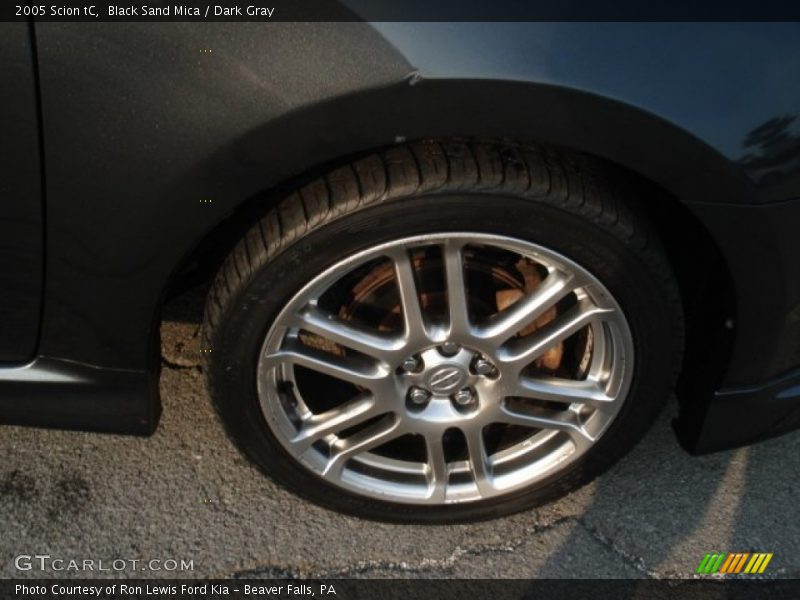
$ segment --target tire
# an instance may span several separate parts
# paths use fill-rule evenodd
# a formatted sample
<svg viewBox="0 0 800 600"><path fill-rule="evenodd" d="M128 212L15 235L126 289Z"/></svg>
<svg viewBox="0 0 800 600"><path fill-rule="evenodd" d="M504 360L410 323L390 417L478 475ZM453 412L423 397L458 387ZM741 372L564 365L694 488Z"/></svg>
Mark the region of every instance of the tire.
<svg viewBox="0 0 800 600"><path fill-rule="evenodd" d="M678 291L667 260L646 218L632 213L635 202L624 197L625 184L586 157L524 144L425 141L375 154L335 170L295 191L251 228L226 259L213 284L206 303L204 334L208 349L206 372L213 403L230 437L269 477L306 499L332 509L367 518L398 522L449 523L498 517L551 501L590 481L631 450L649 428L674 386L682 350L682 317ZM293 409L272 407L293 391L279 390L278 378L287 371L263 369L268 340L289 344L274 325L312 279L363 251L427 234L455 235L454 231L518 241L542 249L593 280L585 289L607 291L620 315L618 325L603 326L590 336L583 332L581 367L600 345L598 335L609 334L609 346L628 358L622 368L613 417L583 451L574 431L566 433L576 456L528 485L513 483L506 492L481 492L477 470L461 502L447 496L452 475L433 476L433 450L424 450L431 466L423 476L444 479L444 501L410 501L382 495L385 486L362 494L359 487L324 479L309 461L301 463L289 449L275 415ZM482 468L470 452L469 442L448 442L451 458L466 447L466 470ZM592 417L609 409L577 407ZM445 459L445 473L464 463ZM444 408L446 402L434 392L424 391ZM480 429L481 444L487 444L488 429ZM488 243L474 253L495 251ZM487 489L500 489L499 475ZM436 251L424 249L426 262ZM398 371L393 377L415 376ZM463 377L478 377L469 369Z"/></svg>

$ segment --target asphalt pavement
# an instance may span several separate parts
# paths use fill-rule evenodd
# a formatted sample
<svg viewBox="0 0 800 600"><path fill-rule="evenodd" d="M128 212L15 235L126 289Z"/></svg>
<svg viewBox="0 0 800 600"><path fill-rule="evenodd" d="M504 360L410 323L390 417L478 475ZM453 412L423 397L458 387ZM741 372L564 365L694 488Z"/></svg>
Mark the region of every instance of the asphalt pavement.
<svg viewBox="0 0 800 600"><path fill-rule="evenodd" d="M191 293L172 301L165 312L161 388L164 411L158 431L150 438L5 427L0 432L0 577L106 576L177 577L499 577L690 578L707 551L775 553L763 577L800 577L800 528L797 479L800 468L800 434L792 434L750 447L698 458L688 456L679 447L668 424L676 409L672 403L636 450L592 484L552 504L502 519L469 525L408 526L377 523L334 513L303 501L266 479L231 445L211 410L197 356L201 294ZM93 560L93 571L74 571L68 561ZM175 565L192 562L182 571Z"/></svg>

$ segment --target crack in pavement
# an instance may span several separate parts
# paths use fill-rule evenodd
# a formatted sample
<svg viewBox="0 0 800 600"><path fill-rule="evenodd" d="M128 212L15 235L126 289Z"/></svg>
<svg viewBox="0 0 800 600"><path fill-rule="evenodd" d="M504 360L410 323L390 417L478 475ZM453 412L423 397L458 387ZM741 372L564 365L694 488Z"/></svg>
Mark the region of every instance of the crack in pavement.
<svg viewBox="0 0 800 600"><path fill-rule="evenodd" d="M623 549L616 543L597 528L589 525L583 517L571 517L596 541L617 556L634 569L649 578L656 579L683 579L690 578L694 579L703 578L698 576L691 572L678 571L673 569L661 570L652 569L648 567L644 559L628 552ZM785 572L785 568L778 568L768 575L761 575L753 578L762 579L771 579L776 578Z"/></svg>
<svg viewBox="0 0 800 600"><path fill-rule="evenodd" d="M635 570L650 578L659 579L666 577L682 577L686 576L682 574L676 574L660 573L647 567L646 563L643 558L634 555L624 550L617 544L603 533L597 528L590 525L581 517L571 517L574 521L586 531L592 538Z"/></svg>
<svg viewBox="0 0 800 600"><path fill-rule="evenodd" d="M343 578L383 571L410 574L430 574L434 573L445 574L452 572L457 563L465 558L495 553L512 553L528 542L534 536L568 523L575 523L583 527L592 537L619 557L639 571L649 575L651 571L647 570L642 559L633 557L620 550L604 536L583 523L581 518L573 516L564 516L545 524L537 524L525 529L522 535L501 544L481 544L464 548L457 546L449 556L440 559L424 558L416 563L405 561L360 561L342 566L318 570L277 566L265 566L235 571L229 576L237 579L255 577L298 579L307 578Z"/></svg>
<svg viewBox="0 0 800 600"><path fill-rule="evenodd" d="M687 574L671 570L659 571L648 567L644 559L625 550L598 529L590 525L584 518L576 516L567 516L558 518L547 524L537 524L526 529L522 535L502 544L483 544L464 548L457 546L449 556L439 559L425 558L415 563L406 561L376 561L364 560L342 566L318 570L277 566L267 566L235 571L229 577L236 578L264 577L293 579L350 577L383 571L388 572L411 574L446 574L452 572L457 563L465 558L494 553L512 553L528 542L534 536L568 523L574 523L581 527L590 537L626 564L647 578L657 579L670 578L685 578Z"/></svg>
<svg viewBox="0 0 800 600"><path fill-rule="evenodd" d="M413 563L405 561L361 561L343 566L319 570L296 569L272 566L236 571L230 576L234 578L260 577L298 579L305 578L345 578L384 571L410 574L417 574L446 573L451 572L456 563L463 558L469 556L476 556L488 553L502 553L513 552L517 546L513 544L490 546L476 546L468 548L457 546L450 555L442 559L425 558L417 563Z"/></svg>

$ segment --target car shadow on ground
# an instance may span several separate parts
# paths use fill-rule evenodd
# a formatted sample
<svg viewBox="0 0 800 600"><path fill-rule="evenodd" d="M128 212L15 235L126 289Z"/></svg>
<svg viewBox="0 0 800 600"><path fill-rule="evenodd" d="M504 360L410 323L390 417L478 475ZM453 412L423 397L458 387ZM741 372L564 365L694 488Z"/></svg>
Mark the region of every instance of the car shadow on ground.
<svg viewBox="0 0 800 600"><path fill-rule="evenodd" d="M800 435L795 433L748 447L699 457L689 456L679 447L665 418L661 418L647 437L634 451L593 484L592 500L578 519L582 528L623 559L642 577L693 577L700 562L707 552L774 552L774 557L762 577L795 578L799 573L800 530L796 518L796 497L795 462L800 454ZM547 577L562 572L561 564L573 555L580 536L572 536L553 552L546 565L532 576Z"/></svg>

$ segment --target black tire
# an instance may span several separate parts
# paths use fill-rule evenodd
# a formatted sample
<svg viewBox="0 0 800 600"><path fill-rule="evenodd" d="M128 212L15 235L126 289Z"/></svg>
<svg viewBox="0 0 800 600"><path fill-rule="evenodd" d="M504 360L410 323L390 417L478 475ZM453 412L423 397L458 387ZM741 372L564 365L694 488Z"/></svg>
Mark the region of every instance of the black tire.
<svg viewBox="0 0 800 600"><path fill-rule="evenodd" d="M531 145L426 141L377 153L335 170L295 191L251 229L226 259L215 280L206 303L204 331L208 348L207 380L215 406L231 438L267 475L305 498L331 509L378 520L435 523L495 518L550 501L588 482L626 454L644 434L673 389L683 345L680 299L668 262L647 220L635 215L601 168L589 159ZM308 280L335 262L362 249L399 236L460 229L509 235L548 247L574 260L601 280L622 307L634 338L635 368L629 394L613 424L587 454L567 468L534 487L494 499L446 506L419 506L385 502L356 495L331 484L300 465L281 446L262 416L255 384L256 365L265 334L280 309Z"/></svg>

